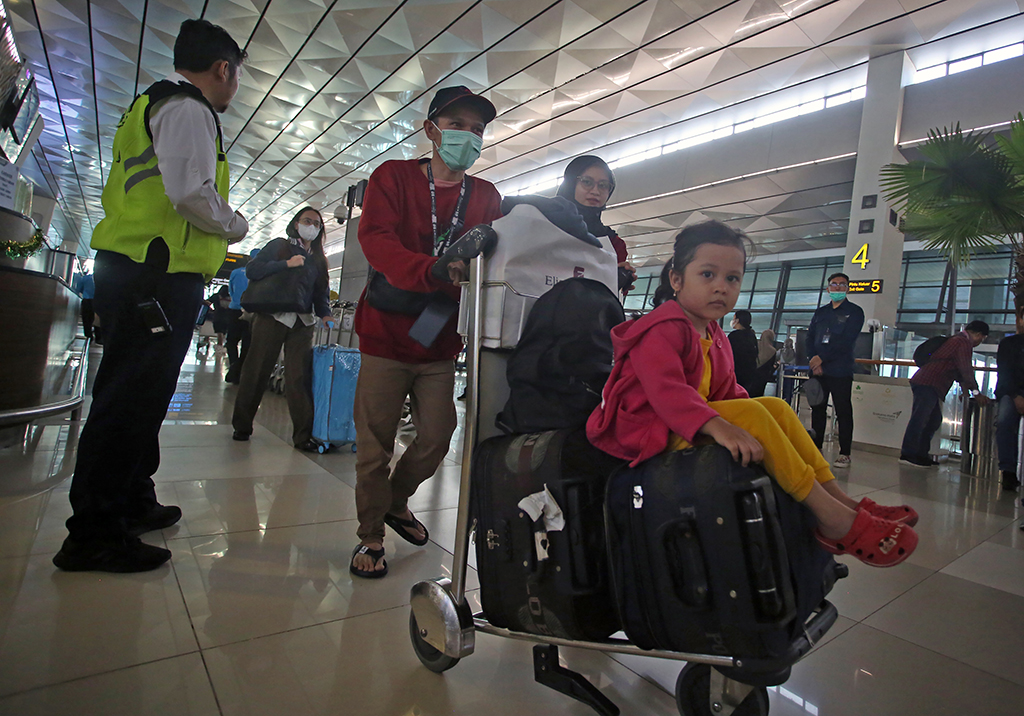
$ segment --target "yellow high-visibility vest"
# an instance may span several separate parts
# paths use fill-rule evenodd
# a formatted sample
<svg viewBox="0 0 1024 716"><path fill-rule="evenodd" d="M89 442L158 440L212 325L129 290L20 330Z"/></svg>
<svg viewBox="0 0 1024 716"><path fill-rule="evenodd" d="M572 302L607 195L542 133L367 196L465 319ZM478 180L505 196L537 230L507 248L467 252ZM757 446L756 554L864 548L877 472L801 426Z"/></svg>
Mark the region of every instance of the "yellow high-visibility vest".
<svg viewBox="0 0 1024 716"><path fill-rule="evenodd" d="M207 281L216 274L226 258L227 242L221 236L207 232L189 223L177 212L166 194L153 144L149 121L150 110L158 102L180 93L194 97L210 109L217 126L215 183L218 193L226 199L228 195L229 171L223 147L219 120L213 108L195 85L164 80L152 85L132 103L120 120L113 144L114 160L101 197L105 215L94 231L91 241L92 248L118 252L140 263L144 262L150 243L160 236L169 248L168 273L202 273Z"/></svg>

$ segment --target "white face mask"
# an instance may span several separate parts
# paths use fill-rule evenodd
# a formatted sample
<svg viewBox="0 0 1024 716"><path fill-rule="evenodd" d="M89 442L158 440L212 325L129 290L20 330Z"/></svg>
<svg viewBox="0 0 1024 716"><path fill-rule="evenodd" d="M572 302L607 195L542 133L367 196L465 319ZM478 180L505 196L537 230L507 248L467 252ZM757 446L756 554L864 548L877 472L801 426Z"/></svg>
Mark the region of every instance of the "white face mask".
<svg viewBox="0 0 1024 716"><path fill-rule="evenodd" d="M320 227L304 224L299 224L297 227L297 232L302 239L308 242L315 240L320 235Z"/></svg>

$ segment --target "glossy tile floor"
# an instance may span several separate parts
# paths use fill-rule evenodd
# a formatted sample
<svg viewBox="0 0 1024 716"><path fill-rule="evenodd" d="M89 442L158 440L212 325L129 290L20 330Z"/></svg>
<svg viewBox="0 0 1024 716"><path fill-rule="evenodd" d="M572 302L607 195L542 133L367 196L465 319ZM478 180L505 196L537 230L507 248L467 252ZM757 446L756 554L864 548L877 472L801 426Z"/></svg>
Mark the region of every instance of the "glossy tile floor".
<svg viewBox="0 0 1024 716"><path fill-rule="evenodd" d="M235 388L222 383L223 358L191 356L183 367L178 394L162 433L162 465L156 477L160 499L185 510L181 524L145 539L172 549L173 561L156 571L140 575L60 574L49 561L63 539L78 424L58 419L32 426L23 439L0 449L0 715L76 714L274 715L460 716L594 713L577 702L533 682L530 644L478 635L477 652L441 676L420 666L408 642L408 592L414 581L443 575L450 569L461 445L457 438L438 475L417 493L411 506L431 531L432 542L420 549L388 536L390 576L377 582L352 579L346 569L355 540L354 455L343 449L325 456L309 456L291 449L285 399L268 393L250 443L231 442L230 413ZM928 472L899 467L893 459L857 451L852 468L840 477L851 494L891 503L908 501L921 513L919 549L906 564L884 571L851 564L851 576L831 594L842 616L823 642L794 669L791 681L769 693L772 714L850 716L886 714L1019 715L1024 707L1024 538L1019 501L993 483L962 477L954 463ZM676 714L673 690L679 663L562 649L563 659L616 702L624 714Z"/></svg>

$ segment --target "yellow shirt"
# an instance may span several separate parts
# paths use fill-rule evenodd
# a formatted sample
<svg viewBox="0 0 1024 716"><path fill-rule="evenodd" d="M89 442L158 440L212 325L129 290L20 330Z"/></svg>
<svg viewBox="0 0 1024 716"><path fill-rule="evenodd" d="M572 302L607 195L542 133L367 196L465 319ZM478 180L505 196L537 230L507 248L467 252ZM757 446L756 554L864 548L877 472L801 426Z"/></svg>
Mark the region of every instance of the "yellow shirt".
<svg viewBox="0 0 1024 716"><path fill-rule="evenodd" d="M710 349L713 341L709 338L701 338L700 340L704 364L704 368L698 390L699 395L707 402L710 393L711 377L711 368ZM666 451L676 451L691 447L691 443L675 433L670 433L668 444Z"/></svg>

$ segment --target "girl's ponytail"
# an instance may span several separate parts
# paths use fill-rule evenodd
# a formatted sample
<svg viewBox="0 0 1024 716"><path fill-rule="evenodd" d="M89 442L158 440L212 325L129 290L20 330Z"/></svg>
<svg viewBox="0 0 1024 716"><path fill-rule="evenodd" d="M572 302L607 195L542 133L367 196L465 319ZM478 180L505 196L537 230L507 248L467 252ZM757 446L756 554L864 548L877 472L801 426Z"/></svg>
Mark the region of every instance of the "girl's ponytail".
<svg viewBox="0 0 1024 716"><path fill-rule="evenodd" d="M673 268L673 260L671 257L663 269L660 278L660 283L656 290L652 301L655 308L674 297L674 290L671 285L670 273Z"/></svg>

